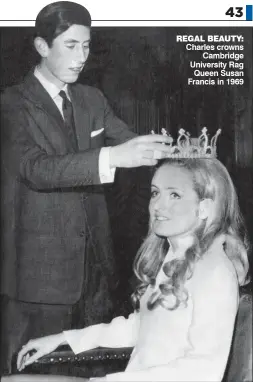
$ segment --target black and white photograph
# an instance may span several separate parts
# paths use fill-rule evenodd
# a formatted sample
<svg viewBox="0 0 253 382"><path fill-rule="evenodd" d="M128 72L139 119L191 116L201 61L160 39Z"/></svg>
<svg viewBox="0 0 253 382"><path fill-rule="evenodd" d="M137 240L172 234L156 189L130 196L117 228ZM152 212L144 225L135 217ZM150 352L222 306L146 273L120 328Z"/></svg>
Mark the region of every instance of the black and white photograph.
<svg viewBox="0 0 253 382"><path fill-rule="evenodd" d="M0 307L1 314L0 377L2 382L156 381L177 382L252 382L253 173L252 62L253 38L252 5L217 8L217 23L205 10L204 21L189 14L189 26L164 6L160 20L149 20L143 8L143 20L138 20L132 8L133 21L125 19L122 5L122 19L111 16L112 20L94 15L88 1L46 1L31 17L9 20L8 15L0 24L1 169L1 272ZM114 7L109 0L106 16Z"/></svg>

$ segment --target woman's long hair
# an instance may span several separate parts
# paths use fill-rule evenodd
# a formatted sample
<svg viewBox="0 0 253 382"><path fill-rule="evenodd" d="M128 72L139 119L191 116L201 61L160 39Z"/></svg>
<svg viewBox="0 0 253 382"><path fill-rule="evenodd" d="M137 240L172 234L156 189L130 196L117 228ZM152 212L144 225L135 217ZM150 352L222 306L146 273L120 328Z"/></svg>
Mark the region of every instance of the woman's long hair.
<svg viewBox="0 0 253 382"><path fill-rule="evenodd" d="M182 303L187 304L188 293L184 285L187 280L191 278L193 273L195 264L206 252L213 242L215 238L223 234L225 237L224 251L233 264L237 275L239 285L243 285L248 282L247 278L249 265L247 256L248 244L244 223L240 212L237 194L235 188L228 172L221 162L216 159L204 159L198 158L190 159L167 159L161 162L157 170L162 166L172 165L188 170L192 176L194 188L200 200L207 199L212 199L214 205L212 214L205 220L204 224L195 231L192 245L185 252L184 257L166 262L162 268L167 278L151 296L148 302L148 308L152 309L159 304L166 308L171 310L175 309ZM139 281L139 283L132 297L135 308L139 309L139 300L149 285L154 285L157 274L168 251L169 245L167 238L157 236L152 230L150 226L148 235L139 250L134 261L134 271ZM173 305L169 297L173 297Z"/></svg>

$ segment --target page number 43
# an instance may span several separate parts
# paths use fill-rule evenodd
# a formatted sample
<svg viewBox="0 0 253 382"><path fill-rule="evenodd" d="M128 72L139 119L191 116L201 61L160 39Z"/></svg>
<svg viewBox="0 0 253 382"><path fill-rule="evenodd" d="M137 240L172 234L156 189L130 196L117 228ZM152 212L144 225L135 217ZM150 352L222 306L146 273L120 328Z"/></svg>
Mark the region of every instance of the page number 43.
<svg viewBox="0 0 253 382"><path fill-rule="evenodd" d="M232 17L242 17L243 15L243 7L231 7L226 11L225 15Z"/></svg>

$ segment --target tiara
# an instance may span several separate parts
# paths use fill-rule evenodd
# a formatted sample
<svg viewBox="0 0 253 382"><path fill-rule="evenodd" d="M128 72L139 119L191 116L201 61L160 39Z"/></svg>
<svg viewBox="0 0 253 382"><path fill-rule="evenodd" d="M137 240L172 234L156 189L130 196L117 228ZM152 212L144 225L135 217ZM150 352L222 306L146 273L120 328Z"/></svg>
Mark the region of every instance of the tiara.
<svg viewBox="0 0 253 382"><path fill-rule="evenodd" d="M209 144L209 139L207 133L207 128L205 127L201 130L202 134L197 138L191 138L190 133L181 128L178 133L178 137L175 145L173 145L173 139L170 134L168 134L164 127L161 131L162 135L170 137L170 141L167 145L171 147L171 154L168 154L167 157L174 158L214 158L217 156L217 152L216 147L217 139L221 132L221 129L218 129L215 135L211 139ZM156 134L152 129L151 134Z"/></svg>

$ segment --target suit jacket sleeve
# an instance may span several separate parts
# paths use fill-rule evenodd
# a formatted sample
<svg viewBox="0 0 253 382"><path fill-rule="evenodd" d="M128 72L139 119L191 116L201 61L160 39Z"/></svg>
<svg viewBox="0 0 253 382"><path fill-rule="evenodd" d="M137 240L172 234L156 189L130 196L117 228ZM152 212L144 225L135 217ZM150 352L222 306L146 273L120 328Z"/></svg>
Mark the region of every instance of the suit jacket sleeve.
<svg viewBox="0 0 253 382"><path fill-rule="evenodd" d="M107 145L113 145L111 146L117 145L124 142L137 136L137 134L132 131L123 121L118 118L112 110L107 100L100 91L98 91L101 97L103 103L104 111L104 120L106 137L106 141Z"/></svg>
<svg viewBox="0 0 253 382"><path fill-rule="evenodd" d="M2 117L3 139L4 143L3 148L3 166L26 183L28 187L37 190L74 187L93 185L101 183L99 175L99 158L100 148L96 148L78 152L61 155L51 154L50 156L39 144L35 142L28 129L30 121L24 107L16 107L14 108L4 105L2 113ZM103 96L104 104L104 120L106 136L112 140L112 144L117 144L126 140L135 135L127 127L127 126L114 115Z"/></svg>

